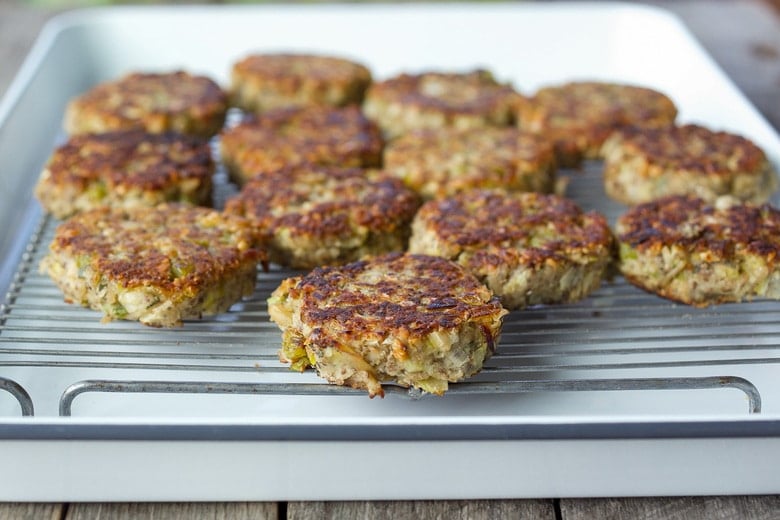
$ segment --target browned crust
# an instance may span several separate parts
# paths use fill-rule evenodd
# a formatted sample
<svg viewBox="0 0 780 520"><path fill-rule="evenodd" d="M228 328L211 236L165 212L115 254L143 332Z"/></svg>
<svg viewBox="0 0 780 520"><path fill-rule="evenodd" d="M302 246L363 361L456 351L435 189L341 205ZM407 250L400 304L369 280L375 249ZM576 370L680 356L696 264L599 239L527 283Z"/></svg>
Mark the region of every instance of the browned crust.
<svg viewBox="0 0 780 520"><path fill-rule="evenodd" d="M253 54L243 58L233 65L231 95L234 103L247 110L260 111L287 106L323 105L338 106L361 102L366 89L370 85L372 78L368 68L354 61L332 56L297 54Z"/></svg>
<svg viewBox="0 0 780 520"><path fill-rule="evenodd" d="M471 275L455 264L443 258L420 255L391 254L338 267L319 268L306 275L289 281L289 296L302 301L301 319L312 326L328 331L347 331L350 336L388 337L392 335L421 338L436 330L452 330L464 323L480 318L501 316L504 312L497 298Z"/></svg>
<svg viewBox="0 0 780 520"><path fill-rule="evenodd" d="M419 210L413 222L409 250L413 252L435 254L451 259L471 272L494 292L508 309L518 309L537 304L548 304L577 301L596 290L605 276L614 256L614 241L605 217L595 212L584 213L574 202L559 196L534 193L512 193L482 190L463 193L448 199L428 202Z"/></svg>
<svg viewBox="0 0 780 520"><path fill-rule="evenodd" d="M169 73L132 73L114 81L102 83L76 98L68 105L65 118L66 131L71 134L90 133L133 128L140 128L156 133L172 130L184 133L209 137L217 133L224 123L227 107L227 95L216 83L207 77L191 75L183 70Z"/></svg>
<svg viewBox="0 0 780 520"><path fill-rule="evenodd" d="M416 218L425 222L427 228L437 235L440 240L452 248L452 259L468 251L471 269L480 269L491 264L527 265L531 266L583 257L602 257L611 255L613 238L604 216L595 212L584 212L571 200L553 194L525 193L509 193L481 190L466 192L449 199L428 202L421 207Z"/></svg>
<svg viewBox="0 0 780 520"><path fill-rule="evenodd" d="M778 267L778 253L780 249L780 212L767 205L761 206L743 203L732 197L719 198L714 205L694 196L673 196L637 206L618 219L617 231L620 242L620 270L631 283L661 296L695 306L700 306L753 299L757 297L780 299L780 271Z"/></svg>
<svg viewBox="0 0 780 520"><path fill-rule="evenodd" d="M254 225L271 239L283 229L290 236L316 237L321 239L353 233L357 227L367 228L374 232L394 232L407 227L419 205L419 199L397 179L382 172L373 171L369 172L356 168L346 168L306 165L261 174L251 179L242 189L238 195L228 200L224 211L248 218Z"/></svg>
<svg viewBox="0 0 780 520"><path fill-rule="evenodd" d="M474 188L503 188L508 190L550 192L554 188L555 176L555 159L552 145L546 140L538 136L512 128L496 128L477 129L430 129L413 131L389 142L384 154L385 169L399 176L408 186L425 196L439 198Z"/></svg>
<svg viewBox="0 0 780 520"><path fill-rule="evenodd" d="M194 179L201 183L209 183L214 170L214 166L208 141L196 137L173 133L152 134L139 130L126 130L101 134L90 134L74 136L54 151L46 166L46 182L51 189L61 185L71 185L82 191L95 182L102 182L108 190L123 191L135 188L143 190L164 190L176 185L186 179Z"/></svg>
<svg viewBox="0 0 780 520"><path fill-rule="evenodd" d="M392 138L415 129L452 127L468 128L511 125L514 121L514 115L520 95L510 86L498 83L488 71L477 70L463 73L439 72L429 72L418 74L403 74L372 85L367 92L363 107L367 116L378 123L385 136Z"/></svg>
<svg viewBox="0 0 780 520"><path fill-rule="evenodd" d="M601 145L615 129L630 125L645 127L662 127L673 123L678 112L671 99L662 93L651 89L632 85L598 82L571 82L566 84L546 87L537 91L533 97L523 100L518 105L517 124L522 129L541 134L554 141L559 162L563 166L576 166L585 158L598 157Z"/></svg>
<svg viewBox="0 0 780 520"><path fill-rule="evenodd" d="M207 140L170 132L159 134L151 134L138 130L130 130L98 134L91 134L71 137L66 143L55 150L47 165L53 183L83 183L99 179L112 186L124 185L146 189L161 189L179 179L191 178L206 179L213 173L214 165Z"/></svg>
<svg viewBox="0 0 780 520"><path fill-rule="evenodd" d="M257 75L263 78L272 78L276 80L285 80L285 85L290 92L297 90L306 79L312 79L317 82L338 81L352 78L354 76L359 76L365 81L370 81L370 72L366 67L353 61L342 58L329 56L298 54L256 54L247 56L234 65L234 72L251 76Z"/></svg>
<svg viewBox="0 0 780 520"><path fill-rule="evenodd" d="M685 171L704 177L727 177L739 172L762 174L767 161L766 154L748 138L722 131L713 131L698 125L690 124L681 126L670 126L662 128L646 128L630 127L619 130L616 135L625 154L629 156L639 156L646 160L650 168L637 172L637 176L654 176L670 170Z"/></svg>
<svg viewBox="0 0 780 520"><path fill-rule="evenodd" d="M763 151L746 138L730 133L712 131L696 124L677 127L672 126L656 129L624 128L612 134L603 146L604 166L604 188L610 197L626 204L637 204L670 195L691 194L713 202L720 196L730 195L747 202L760 203L767 201L777 186L777 175Z"/></svg>
<svg viewBox="0 0 780 520"><path fill-rule="evenodd" d="M224 131L221 136L221 147L222 157L235 180L243 182L257 174L306 163L350 167L372 167L380 165L384 143L377 126L365 118L358 107L341 108L313 107L302 109L280 109L258 116L250 116L236 126Z"/></svg>
<svg viewBox="0 0 780 520"><path fill-rule="evenodd" d="M448 114L492 114L509 103L516 102L517 93L509 86L498 83L490 72L485 70L476 70L465 73L429 72L418 74L403 74L372 85L367 94L367 98L380 100L385 103L396 102L406 106L412 106Z"/></svg>
<svg viewBox="0 0 780 520"><path fill-rule="evenodd" d="M91 270L126 288L154 286L163 295L195 295L201 289L241 269L247 262L256 263L266 260L264 252L257 248L257 240L248 221L232 216L226 216L214 210L204 208L170 204L155 208L131 209L100 208L77 215L57 227L50 249L53 254L65 254L91 265Z"/></svg>
<svg viewBox="0 0 780 520"><path fill-rule="evenodd" d="M735 204L720 208L694 196L672 196L636 206L618 219L616 229L619 241L644 254L660 254L664 247L680 248L691 254L702 254L708 263L732 261L737 253L743 254L747 253L763 257L769 265L776 265L780 256L780 211L768 205Z"/></svg>

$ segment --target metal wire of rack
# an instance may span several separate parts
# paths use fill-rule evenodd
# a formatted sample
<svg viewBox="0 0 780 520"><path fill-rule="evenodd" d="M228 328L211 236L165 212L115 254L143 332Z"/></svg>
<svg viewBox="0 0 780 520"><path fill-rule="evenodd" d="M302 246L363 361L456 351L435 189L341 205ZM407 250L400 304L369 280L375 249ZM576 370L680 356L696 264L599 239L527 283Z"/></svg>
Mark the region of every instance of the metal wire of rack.
<svg viewBox="0 0 780 520"><path fill-rule="evenodd" d="M489 360L482 372L466 382L452 385L448 395L493 395L510 393L678 390L733 388L747 396L749 414L762 411L760 387L735 368L780 364L780 328L776 324L777 303L764 301L702 309L689 308L644 293L617 277L581 303L556 306L541 306L511 313L506 320L497 354ZM49 279L37 272L37 265L45 252L57 222L45 216L32 236L0 310L0 370L31 370L33 381L37 370L50 369L69 374L57 390L58 414L70 416L75 398L86 393L117 394L140 393L165 394L315 395L326 396L356 395L354 390L330 386L313 377L293 373L276 358L280 335L274 324L269 322L265 299L289 272L275 267L259 274L256 293L221 316L189 323L180 329L160 330L126 322L100 323L97 313L64 303L60 292ZM623 209L602 199L596 167L572 175L570 189L584 208L598 207L612 219ZM33 415L33 398L17 379L0 379L0 387L16 397L25 415ZM391 386L387 393L416 400L420 394ZM81 378L85 371L100 377Z"/></svg>

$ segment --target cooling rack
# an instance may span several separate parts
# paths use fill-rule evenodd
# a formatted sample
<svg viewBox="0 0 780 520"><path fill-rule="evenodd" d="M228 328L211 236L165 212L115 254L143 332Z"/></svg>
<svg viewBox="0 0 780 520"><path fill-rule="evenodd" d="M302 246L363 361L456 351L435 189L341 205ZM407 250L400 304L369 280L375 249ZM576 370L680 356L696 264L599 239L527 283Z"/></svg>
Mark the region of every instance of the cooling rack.
<svg viewBox="0 0 780 520"><path fill-rule="evenodd" d="M498 351L477 377L452 386L446 397L440 398L388 385L388 398L396 403L390 414L406 413L425 400L423 410L464 397L484 404L525 393L540 401L553 394L630 394L640 395L635 410L624 403L594 410L619 413L677 410L680 391L697 397L680 409L687 413L724 409L731 413L760 413L763 405L777 406L772 385L764 380L780 361L780 328L777 324L777 302L765 301L697 309L664 300L643 292L616 276L590 297L576 304L540 306L511 313L506 319ZM259 274L255 295L233 306L229 312L211 319L187 322L182 328L156 329L125 322L100 323L99 313L64 303L59 289L36 269L48 246L57 221L43 216L33 232L0 312L0 364L6 377L0 380L0 388L13 396L19 404L6 406L5 414L73 415L117 414L133 394L180 396L208 396L206 408L220 409L220 400L238 396L318 396L327 402L346 397L361 399L358 410L370 405L362 392L329 385L310 373L298 374L279 362L276 354L282 336L268 317L266 299L283 278L297 274L274 266ZM602 210L612 222L625 208L606 199L600 184L601 164L592 161L581 171L563 171L561 177L568 182L567 194L585 208ZM234 191L221 170L217 175L217 206ZM84 394L103 396L104 408L78 407ZM519 405L504 404L497 409L522 411L529 403L528 397ZM566 414L565 397L557 397L548 413L554 413L556 405ZM659 390L678 392L659 404ZM177 411L176 399L167 401L168 413ZM195 413L219 414L194 404ZM593 400L592 396L583 403L585 413ZM248 414L255 413L250 401L246 401ZM742 404L728 404L738 394Z"/></svg>

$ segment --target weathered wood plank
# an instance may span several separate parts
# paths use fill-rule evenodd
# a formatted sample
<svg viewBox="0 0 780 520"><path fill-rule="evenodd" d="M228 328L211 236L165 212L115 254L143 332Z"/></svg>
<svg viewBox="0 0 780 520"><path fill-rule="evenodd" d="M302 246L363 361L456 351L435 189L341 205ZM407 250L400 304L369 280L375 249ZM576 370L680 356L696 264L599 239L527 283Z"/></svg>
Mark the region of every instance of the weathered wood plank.
<svg viewBox="0 0 780 520"><path fill-rule="evenodd" d="M705 2L701 0L668 1L650 0L655 4L678 15L692 33L702 44L717 63L776 129L780 130L780 17L768 3L756 0L730 1L713 1Z"/></svg>
<svg viewBox="0 0 780 520"><path fill-rule="evenodd" d="M270 502L254 502L250 503L116 503L96 504L88 503L70 504L65 520L96 520L100 519L123 520L161 519L172 520L182 519L217 520L278 520L278 504Z"/></svg>
<svg viewBox="0 0 780 520"><path fill-rule="evenodd" d="M631 519L636 520L725 520L730 519L767 520L780 518L780 496L734 496L732 497L697 497L651 498L577 499L561 499L560 504L562 520L581 520L597 518L603 520Z"/></svg>
<svg viewBox="0 0 780 520"><path fill-rule="evenodd" d="M457 501L399 501L349 502L290 502L287 507L287 520L412 520L440 519L455 520L492 520L500 518L554 520L555 516L552 500L461 500Z"/></svg>
<svg viewBox="0 0 780 520"><path fill-rule="evenodd" d="M0 520L59 520L62 516L65 506L62 504L38 503L0 503Z"/></svg>
<svg viewBox="0 0 780 520"><path fill-rule="evenodd" d="M54 11L34 9L20 6L0 0L0 97L4 94L38 35L45 22L54 15Z"/></svg>

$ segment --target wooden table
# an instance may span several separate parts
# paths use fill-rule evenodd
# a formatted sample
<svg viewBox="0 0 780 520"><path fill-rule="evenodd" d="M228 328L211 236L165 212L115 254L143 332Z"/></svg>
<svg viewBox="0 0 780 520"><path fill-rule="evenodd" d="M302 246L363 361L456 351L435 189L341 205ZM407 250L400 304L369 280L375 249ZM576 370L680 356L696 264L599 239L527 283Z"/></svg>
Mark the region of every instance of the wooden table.
<svg viewBox="0 0 780 520"><path fill-rule="evenodd" d="M298 519L330 518L335 519L486 519L507 518L560 519L570 520L592 518L617 519L645 519L666 518L681 519L780 518L780 496L559 499L553 497L535 500L505 500L366 502L221 503L41 504L0 504L0 520L25 518L84 519L160 518L269 519L285 518ZM743 0L737 1L687 0L647 2L660 5L678 14L719 64L776 129L780 129L780 0ZM0 0L0 94L4 93L43 24L55 12L23 6L8 0Z"/></svg>

